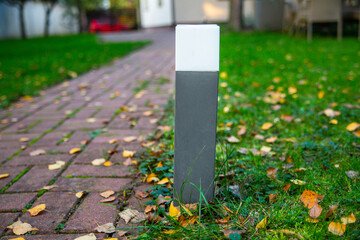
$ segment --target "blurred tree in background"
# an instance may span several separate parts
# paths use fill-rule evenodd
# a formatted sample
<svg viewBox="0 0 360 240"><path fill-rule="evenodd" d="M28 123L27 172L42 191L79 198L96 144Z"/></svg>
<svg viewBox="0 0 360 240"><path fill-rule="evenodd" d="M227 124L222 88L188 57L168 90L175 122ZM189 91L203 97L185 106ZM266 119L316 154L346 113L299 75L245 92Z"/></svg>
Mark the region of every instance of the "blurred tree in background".
<svg viewBox="0 0 360 240"><path fill-rule="evenodd" d="M24 9L25 3L31 1L29 0L0 0L0 2L4 2L12 6L14 6L18 8L19 10L19 19L20 25L21 37L22 39L26 39L27 35L26 34L25 24L24 15Z"/></svg>

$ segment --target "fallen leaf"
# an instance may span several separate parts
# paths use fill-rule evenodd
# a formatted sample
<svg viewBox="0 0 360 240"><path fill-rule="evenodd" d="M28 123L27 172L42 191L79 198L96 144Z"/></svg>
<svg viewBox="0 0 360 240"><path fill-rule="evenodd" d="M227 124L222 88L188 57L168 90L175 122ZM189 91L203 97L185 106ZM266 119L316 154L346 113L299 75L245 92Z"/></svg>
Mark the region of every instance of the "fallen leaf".
<svg viewBox="0 0 360 240"><path fill-rule="evenodd" d="M160 223L163 219L163 217L161 217L157 214L153 213L149 213L148 215L147 213L147 218L145 219L151 223L155 223L154 224Z"/></svg>
<svg viewBox="0 0 360 240"><path fill-rule="evenodd" d="M319 99L322 99L323 98L325 93L322 91L320 91L320 93L319 91L317 95Z"/></svg>
<svg viewBox="0 0 360 240"><path fill-rule="evenodd" d="M319 204L315 203L315 205L309 210L309 214L311 218L316 219L319 217L323 209L322 208Z"/></svg>
<svg viewBox="0 0 360 240"><path fill-rule="evenodd" d="M153 115L153 112L151 111L147 111L143 112L144 117L145 116L149 116Z"/></svg>
<svg viewBox="0 0 360 240"><path fill-rule="evenodd" d="M143 146L141 147L148 147L153 145L154 143L155 145L155 141L151 141L149 142L140 144Z"/></svg>
<svg viewBox="0 0 360 240"><path fill-rule="evenodd" d="M95 118L91 117L93 118L88 118L87 121L89 123L95 123L96 122L96 118Z"/></svg>
<svg viewBox="0 0 360 240"><path fill-rule="evenodd" d="M357 137L360 137L360 130L357 130L352 133Z"/></svg>
<svg viewBox="0 0 360 240"><path fill-rule="evenodd" d="M109 139L109 144L113 144L118 142L118 139L111 139L110 141Z"/></svg>
<svg viewBox="0 0 360 240"><path fill-rule="evenodd" d="M39 229L35 228L34 228L28 223L22 222L19 218L19 220L15 222L9 226L7 228L12 230L15 235L22 235L28 232L32 231L36 231Z"/></svg>
<svg viewBox="0 0 360 240"><path fill-rule="evenodd" d="M312 217L308 217L306 220L307 222L314 223L318 223L319 221L319 220L311 218Z"/></svg>
<svg viewBox="0 0 360 240"><path fill-rule="evenodd" d="M326 214L326 218L329 218L332 214L333 216L333 213L337 210L338 206L339 205L330 205L329 208L329 210Z"/></svg>
<svg viewBox="0 0 360 240"><path fill-rule="evenodd" d="M325 109L323 112L326 116L331 117L335 117L340 115L341 113L338 111L333 111L335 110L328 108L330 109Z"/></svg>
<svg viewBox="0 0 360 240"><path fill-rule="evenodd" d="M277 137L275 136L271 137L270 137L265 140L266 142L271 143L275 142L277 139Z"/></svg>
<svg viewBox="0 0 360 240"><path fill-rule="evenodd" d="M328 231L334 234L335 235L342 236L344 233L346 229L346 225L342 224L338 222L332 222L329 224Z"/></svg>
<svg viewBox="0 0 360 240"><path fill-rule="evenodd" d="M273 123L267 122L263 124L261 128L261 129L265 130L270 129L273 125Z"/></svg>
<svg viewBox="0 0 360 240"><path fill-rule="evenodd" d="M246 230L238 230L228 229L224 229L223 232L225 237L227 237L231 239L241 239L241 237L240 236L245 233L246 233ZM239 235L239 237L237 236L236 235ZM235 234L235 237L232 236L234 236Z"/></svg>
<svg viewBox="0 0 360 240"><path fill-rule="evenodd" d="M70 150L69 153L70 154L72 154L70 155L78 153L82 150L80 148L74 148Z"/></svg>
<svg viewBox="0 0 360 240"><path fill-rule="evenodd" d="M265 228L267 223L267 217L266 217L260 221L256 226L256 230L257 229Z"/></svg>
<svg viewBox="0 0 360 240"><path fill-rule="evenodd" d="M18 237L16 238L12 238L8 240L26 240L26 239L22 237Z"/></svg>
<svg viewBox="0 0 360 240"><path fill-rule="evenodd" d="M353 213L352 212L349 216L345 217L343 217L341 218L341 222L345 225L353 223L357 222L356 221L356 219Z"/></svg>
<svg viewBox="0 0 360 240"><path fill-rule="evenodd" d="M114 164L110 161L105 161L103 165L107 167L109 167L113 165Z"/></svg>
<svg viewBox="0 0 360 240"><path fill-rule="evenodd" d="M79 193L78 191L75 195L76 197L80 199L83 195L84 193L84 191L80 191Z"/></svg>
<svg viewBox="0 0 360 240"><path fill-rule="evenodd" d="M285 192L289 192L288 191L291 186L291 184L286 184L283 189Z"/></svg>
<svg viewBox="0 0 360 240"><path fill-rule="evenodd" d="M3 179L9 177L9 174L0 174L0 179Z"/></svg>
<svg viewBox="0 0 360 240"><path fill-rule="evenodd" d="M135 196L137 198L141 200L147 197L148 197L149 194L142 191L136 191Z"/></svg>
<svg viewBox="0 0 360 240"><path fill-rule="evenodd" d="M94 233L90 233L90 234L79 237L73 240L95 240L97 239Z"/></svg>
<svg viewBox="0 0 360 240"><path fill-rule="evenodd" d="M173 202L171 202L169 210L169 213L170 217L175 218L177 219L181 214L179 207L175 207L173 204Z"/></svg>
<svg viewBox="0 0 360 240"><path fill-rule="evenodd" d="M171 197L169 196L164 197L163 195L159 195L159 196L157 200L158 205L161 205L170 201L171 201Z"/></svg>
<svg viewBox="0 0 360 240"><path fill-rule="evenodd" d="M274 180L275 178L276 180L277 174L278 169L276 168L270 167L266 170L267 174L267 178L268 176L269 178Z"/></svg>
<svg viewBox="0 0 360 240"><path fill-rule="evenodd" d="M46 204L41 204L39 205L38 205L32 208L27 210L27 212L29 212L32 217L37 215L42 211L46 209Z"/></svg>
<svg viewBox="0 0 360 240"><path fill-rule="evenodd" d="M124 150L123 153L123 157L126 158L132 158L136 152L137 151L132 151Z"/></svg>
<svg viewBox="0 0 360 240"><path fill-rule="evenodd" d="M289 122L293 122L291 121L295 118L293 116L287 115L281 115L281 119L284 121Z"/></svg>
<svg viewBox="0 0 360 240"><path fill-rule="evenodd" d="M132 165L132 161L131 158L127 158L123 163L123 165L128 166Z"/></svg>
<svg viewBox="0 0 360 240"><path fill-rule="evenodd" d="M29 140L29 138L23 137L24 138L20 138L19 141L20 142L28 142Z"/></svg>
<svg viewBox="0 0 360 240"><path fill-rule="evenodd" d="M237 133L238 136L241 136L245 134L246 132L246 127L245 126L241 126L239 131Z"/></svg>
<svg viewBox="0 0 360 240"><path fill-rule="evenodd" d="M116 198L117 197L114 196L100 200L100 202L105 203L114 201Z"/></svg>
<svg viewBox="0 0 360 240"><path fill-rule="evenodd" d="M353 131L357 129L359 126L360 128L360 124L356 122L354 122L350 124L345 128L349 131Z"/></svg>
<svg viewBox="0 0 360 240"><path fill-rule="evenodd" d="M124 219L126 224L130 222L133 223L138 223L146 220L146 215L136 210L132 209L127 209L119 213L120 217Z"/></svg>
<svg viewBox="0 0 360 240"><path fill-rule="evenodd" d="M146 178L146 182L149 183L154 182L158 182L160 180L155 173L153 173L149 174Z"/></svg>
<svg viewBox="0 0 360 240"><path fill-rule="evenodd" d="M129 143L134 141L138 138L135 136L130 136L123 138L123 141L127 143Z"/></svg>
<svg viewBox="0 0 360 240"><path fill-rule="evenodd" d="M322 199L325 197L322 195L320 195L310 190L304 190L304 191L300 197L300 200L303 205L307 208L310 209L314 207L318 202L318 199Z"/></svg>
<svg viewBox="0 0 360 240"><path fill-rule="evenodd" d="M307 182L297 179L291 179L290 181L295 184L298 185L305 185L306 183Z"/></svg>
<svg viewBox="0 0 360 240"><path fill-rule="evenodd" d="M41 189L47 190L50 190L54 188L58 187L58 186L54 184L55 185L51 185L45 186Z"/></svg>
<svg viewBox="0 0 360 240"><path fill-rule="evenodd" d="M92 165L97 166L99 166L105 163L107 161L103 158L99 158L101 159L96 159L92 161Z"/></svg>
<svg viewBox="0 0 360 240"><path fill-rule="evenodd" d="M55 164L52 164L48 165L48 169L50 170L54 170L59 169L66 165L66 162L64 161L57 160Z"/></svg>
<svg viewBox="0 0 360 240"><path fill-rule="evenodd" d="M231 216L230 215L226 217L221 219L215 219L215 222L219 224L223 225L227 224L230 219Z"/></svg>
<svg viewBox="0 0 360 240"><path fill-rule="evenodd" d="M275 203L277 200L277 195L275 194L270 193L269 196L269 202L271 203Z"/></svg>
<svg viewBox="0 0 360 240"><path fill-rule="evenodd" d="M197 222L199 217L197 216L189 216L191 217L180 216L179 221L178 219L179 224L183 227L185 227L195 224L195 222Z"/></svg>
<svg viewBox="0 0 360 240"><path fill-rule="evenodd" d="M116 231L115 227L113 223L107 223L102 225L101 225L95 228L95 230L101 233L101 232L108 233L114 233Z"/></svg>
<svg viewBox="0 0 360 240"><path fill-rule="evenodd" d="M156 183L159 185L162 185L168 183L169 181L169 179L167 178L165 178Z"/></svg>
<svg viewBox="0 0 360 240"><path fill-rule="evenodd" d="M126 235L127 231L118 230L117 232L117 236L118 235L121 237ZM115 239L112 240L119 240L117 238ZM107 239L110 240L111 240L111 239Z"/></svg>
<svg viewBox="0 0 360 240"><path fill-rule="evenodd" d="M171 230L163 231L161 233L167 234L170 235L175 233L181 230L179 229L175 230Z"/></svg>
<svg viewBox="0 0 360 240"><path fill-rule="evenodd" d="M35 156L42 155L46 154L46 151L42 149L36 149L38 150L33 150L35 151L30 152L30 156Z"/></svg>
<svg viewBox="0 0 360 240"><path fill-rule="evenodd" d="M240 142L240 140L234 136L233 136L226 138L227 142L232 143L236 143Z"/></svg>
<svg viewBox="0 0 360 240"><path fill-rule="evenodd" d="M263 146L262 146L260 150L260 152L265 153L270 153L271 149L271 147Z"/></svg>
<svg viewBox="0 0 360 240"><path fill-rule="evenodd" d="M101 195L101 196L105 198L107 198L116 193L112 190L108 190L99 194Z"/></svg>
<svg viewBox="0 0 360 240"><path fill-rule="evenodd" d="M163 165L161 161L157 164L156 168L160 168L164 166Z"/></svg>
<svg viewBox="0 0 360 240"><path fill-rule="evenodd" d="M292 86L288 88L288 93L291 95L295 94L297 91L296 87Z"/></svg>
<svg viewBox="0 0 360 240"><path fill-rule="evenodd" d="M283 229L279 231L285 234L292 235L293 235L300 239L304 239L304 237L299 234L296 233L292 231L284 229Z"/></svg>
<svg viewBox="0 0 360 240"><path fill-rule="evenodd" d="M347 176L351 179L353 179L359 176L359 172L358 171L354 171L350 170L350 171L345 172Z"/></svg>
<svg viewBox="0 0 360 240"><path fill-rule="evenodd" d="M334 119L333 118L330 122L329 120L329 123L334 125L338 124L338 120Z"/></svg>
<svg viewBox="0 0 360 240"><path fill-rule="evenodd" d="M155 211L157 210L157 206L155 205L146 205L144 212L146 214L150 212Z"/></svg>

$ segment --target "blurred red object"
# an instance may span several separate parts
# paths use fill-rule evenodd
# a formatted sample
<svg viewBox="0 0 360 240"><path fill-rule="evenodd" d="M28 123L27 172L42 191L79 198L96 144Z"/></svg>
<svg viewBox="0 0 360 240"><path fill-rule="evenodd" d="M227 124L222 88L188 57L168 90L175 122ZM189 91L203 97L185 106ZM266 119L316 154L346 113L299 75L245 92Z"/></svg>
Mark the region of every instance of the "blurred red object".
<svg viewBox="0 0 360 240"><path fill-rule="evenodd" d="M129 27L126 26L118 23L111 24L109 20L97 19L95 19L91 21L90 26L90 33L103 32L111 32L116 31L129 30Z"/></svg>

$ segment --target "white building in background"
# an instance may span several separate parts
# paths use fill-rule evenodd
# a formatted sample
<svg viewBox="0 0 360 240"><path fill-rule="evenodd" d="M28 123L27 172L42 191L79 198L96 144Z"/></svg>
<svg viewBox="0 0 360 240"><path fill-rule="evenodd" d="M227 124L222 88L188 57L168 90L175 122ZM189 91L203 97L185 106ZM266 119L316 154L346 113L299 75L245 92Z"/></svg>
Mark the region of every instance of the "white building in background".
<svg viewBox="0 0 360 240"><path fill-rule="evenodd" d="M24 17L27 37L43 36L44 32L45 18L45 8L43 4L36 2L29 2L25 4L24 11ZM20 33L19 12L18 8L4 3L0 3L0 39L11 38L19 38L21 34ZM53 10L50 16L50 24L49 31L50 35L57 35L75 33L77 30L77 21L69 16L63 17L66 11L66 7L62 5L58 4Z"/></svg>

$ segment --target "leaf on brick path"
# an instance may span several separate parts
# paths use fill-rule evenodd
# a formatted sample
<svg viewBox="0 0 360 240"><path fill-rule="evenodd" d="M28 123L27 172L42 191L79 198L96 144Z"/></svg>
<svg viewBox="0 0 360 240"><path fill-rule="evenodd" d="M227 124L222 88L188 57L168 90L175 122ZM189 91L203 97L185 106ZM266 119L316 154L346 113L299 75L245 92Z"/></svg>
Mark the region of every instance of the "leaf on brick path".
<svg viewBox="0 0 360 240"><path fill-rule="evenodd" d="M304 237L302 235L298 234L295 232L289 230L283 229L279 231L285 234L292 235L293 235L300 239L304 239Z"/></svg>
<svg viewBox="0 0 360 240"><path fill-rule="evenodd" d="M18 237L16 238L12 238L8 240L26 240L26 239L22 237Z"/></svg>
<svg viewBox="0 0 360 240"><path fill-rule="evenodd" d="M360 137L360 130L357 130L352 133L357 137Z"/></svg>
<svg viewBox="0 0 360 240"><path fill-rule="evenodd" d="M334 125L338 124L338 120L334 119L333 119L329 121L329 123Z"/></svg>
<svg viewBox="0 0 360 240"><path fill-rule="evenodd" d="M20 142L28 142L29 140L29 138L23 137L24 138L20 138L19 141Z"/></svg>
<svg viewBox="0 0 360 240"><path fill-rule="evenodd" d="M274 137L270 137L265 140L265 141L269 143L273 143L277 140L277 136L272 136Z"/></svg>
<svg viewBox="0 0 360 240"><path fill-rule="evenodd" d="M357 222L356 221L356 219L353 213L352 212L349 216L345 217L343 217L341 218L341 222L345 225L353 223Z"/></svg>
<svg viewBox="0 0 360 240"><path fill-rule="evenodd" d="M93 164L91 165L98 166L99 166L105 163L107 161L103 158L98 158L100 159L96 159L91 162Z"/></svg>
<svg viewBox="0 0 360 240"><path fill-rule="evenodd" d="M137 138L136 136L127 136L129 137L124 137L123 140L124 142L129 143L134 141L138 139Z"/></svg>
<svg viewBox="0 0 360 240"><path fill-rule="evenodd" d="M143 147L148 147L153 145L154 143L155 145L155 141L149 141L151 142L143 143L140 145Z"/></svg>
<svg viewBox="0 0 360 240"><path fill-rule="evenodd" d="M46 209L46 204L41 204L39 205L38 205L32 208L27 210L27 212L29 212L31 217L36 216L42 211Z"/></svg>
<svg viewBox="0 0 360 240"><path fill-rule="evenodd" d="M291 186L291 184L286 184L283 189L285 192L289 192L288 191Z"/></svg>
<svg viewBox="0 0 360 240"><path fill-rule="evenodd" d="M308 212L311 218L316 219L319 217L323 209L319 204L315 203L315 205L308 211L310 212Z"/></svg>
<svg viewBox="0 0 360 240"><path fill-rule="evenodd" d="M241 136L245 134L246 132L246 127L245 126L241 126L239 131L237 133L238 136Z"/></svg>
<svg viewBox="0 0 360 240"><path fill-rule="evenodd" d="M315 205L317 204L319 199L323 199L324 197L324 195L320 195L310 190L304 190L304 191L300 197L300 201L306 208L311 209Z"/></svg>
<svg viewBox="0 0 360 240"><path fill-rule="evenodd" d="M90 233L90 234L85 235L77 238L73 240L95 240L97 239L94 233Z"/></svg>
<svg viewBox="0 0 360 240"><path fill-rule="evenodd" d="M351 179L353 179L359 176L359 172L358 171L354 171L350 170L350 171L345 172L347 176Z"/></svg>
<svg viewBox="0 0 360 240"><path fill-rule="evenodd" d="M100 234L101 232L108 233L114 233L116 231L115 227L113 223L108 223L101 225L95 228L95 230L99 232Z"/></svg>
<svg viewBox="0 0 360 240"><path fill-rule="evenodd" d="M359 126L360 128L360 124L356 122L353 122L351 123L345 128L349 131L353 131L357 129Z"/></svg>
<svg viewBox="0 0 360 240"><path fill-rule="evenodd" d="M160 120L156 118L152 118L154 119L149 119L149 123L154 124L158 122Z"/></svg>
<svg viewBox="0 0 360 240"><path fill-rule="evenodd" d="M144 212L146 214L150 212L155 211L157 210L157 206L155 205L146 205Z"/></svg>
<svg viewBox="0 0 360 240"><path fill-rule="evenodd" d="M4 120L0 120L1 125L2 124L6 124L9 123L9 120L7 119L2 119Z"/></svg>
<svg viewBox="0 0 360 240"><path fill-rule="evenodd" d="M346 230L346 225L343 224L338 222L331 222L328 227L328 231L334 234L335 235L342 236Z"/></svg>
<svg viewBox="0 0 360 240"><path fill-rule="evenodd" d="M168 183L169 181L169 180L167 177L163 179L156 183L159 185L162 185Z"/></svg>
<svg viewBox="0 0 360 240"><path fill-rule="evenodd" d="M256 226L256 229L261 229L266 227L267 221L267 217L266 217L260 221Z"/></svg>
<svg viewBox="0 0 360 240"><path fill-rule="evenodd" d="M39 229L35 228L34 228L28 223L22 222L19 218L19 220L15 222L9 226L7 228L12 230L15 235L22 235L28 232L32 231L36 231Z"/></svg>
<svg viewBox="0 0 360 240"><path fill-rule="evenodd" d="M295 184L298 185L305 185L306 183L307 182L297 179L291 179L290 181Z"/></svg>
<svg viewBox="0 0 360 240"><path fill-rule="evenodd" d="M70 154L72 154L70 155L78 153L82 150L80 148L74 148L70 150L69 153Z"/></svg>
<svg viewBox="0 0 360 240"><path fill-rule="evenodd" d="M179 220L179 224L183 227L186 227L192 225L194 225L196 221L197 223L198 221L199 216L195 216L194 214L194 216L186 217L182 215L181 217L180 215L178 222Z"/></svg>
<svg viewBox="0 0 360 240"><path fill-rule="evenodd" d="M270 129L273 125L273 123L267 122L265 123L261 126L261 129L266 130Z"/></svg>
<svg viewBox="0 0 360 240"><path fill-rule="evenodd" d="M147 197L148 197L149 194L139 190L140 191L136 191L135 196L137 198L141 200Z"/></svg>
<svg viewBox="0 0 360 240"><path fill-rule="evenodd" d="M127 209L119 213L120 217L124 219L126 224L130 223L128 222L134 223L138 223L146 220L146 215L144 213L140 213L139 211L132 209Z"/></svg>
<svg viewBox="0 0 360 240"><path fill-rule="evenodd" d="M51 170L56 170L61 168L66 165L66 162L64 161L57 160L55 164L52 164L48 165L48 169Z"/></svg>
<svg viewBox="0 0 360 240"><path fill-rule="evenodd" d="M170 201L171 201L171 198L172 197L168 196L159 195L157 199L158 206L159 205L161 205Z"/></svg>
<svg viewBox="0 0 360 240"><path fill-rule="evenodd" d="M113 165L114 164L110 161L105 161L103 165L107 167L109 167Z"/></svg>
<svg viewBox="0 0 360 240"><path fill-rule="evenodd" d="M85 191L80 191L76 193L75 196L80 199L83 195L84 195Z"/></svg>
<svg viewBox="0 0 360 240"><path fill-rule="evenodd" d="M45 186L41 189L46 190L50 190L59 186L55 184L52 185Z"/></svg>
<svg viewBox="0 0 360 240"><path fill-rule="evenodd" d="M142 97L143 95L147 93L147 91L145 90L141 90L133 96L137 99L138 99Z"/></svg>
<svg viewBox="0 0 360 240"><path fill-rule="evenodd" d="M137 151L133 151L125 150L123 152L123 157L126 158L132 158L136 152Z"/></svg>
<svg viewBox="0 0 360 240"><path fill-rule="evenodd" d="M81 143L81 145L85 145L89 143L89 140L83 140L79 143Z"/></svg>
<svg viewBox="0 0 360 240"><path fill-rule="evenodd" d="M148 117L149 116L153 115L153 112L151 111L147 111L143 112L143 115Z"/></svg>
<svg viewBox="0 0 360 240"><path fill-rule="evenodd" d="M181 214L180 209L179 207L175 207L173 203L174 202L171 202L169 210L169 213L170 217L175 218L177 219Z"/></svg>
<svg viewBox="0 0 360 240"><path fill-rule="evenodd" d="M338 209L338 205L330 205L329 208L329 210L326 214L326 218L328 218L333 215L336 210Z"/></svg>
<svg viewBox="0 0 360 240"><path fill-rule="evenodd" d="M0 174L0 179L3 179L9 177L9 174Z"/></svg>
<svg viewBox="0 0 360 240"><path fill-rule="evenodd" d="M123 163L123 165L128 166L132 165L132 161L131 158L127 158Z"/></svg>
<svg viewBox="0 0 360 240"><path fill-rule="evenodd" d="M104 203L111 202L112 202L117 198L114 196L100 200L100 202Z"/></svg>
<svg viewBox="0 0 360 240"><path fill-rule="evenodd" d="M266 170L267 174L267 178L268 176L269 178L274 180L275 178L276 180L277 174L278 169L276 168L270 167Z"/></svg>
<svg viewBox="0 0 360 240"><path fill-rule="evenodd" d="M324 97L325 93L322 91L320 91L320 93L319 91L317 95L319 99L322 99Z"/></svg>
<svg viewBox="0 0 360 240"><path fill-rule="evenodd" d="M232 143L236 143L240 142L240 140L234 136L233 136L226 138L227 142Z"/></svg>
<svg viewBox="0 0 360 240"><path fill-rule="evenodd" d="M108 190L106 191L105 191L99 194L103 197L106 198L107 198L113 195L114 194L116 193L112 190Z"/></svg>
<svg viewBox="0 0 360 240"><path fill-rule="evenodd" d="M117 235L121 237L126 235L127 231L118 230L117 233ZM116 239L118 238L114 239L114 240L118 240ZM109 238L108 240L110 240Z"/></svg>
<svg viewBox="0 0 360 240"><path fill-rule="evenodd" d="M43 149L39 149L35 150L31 152L30 151L30 156L35 156L47 154L45 153L47 152Z"/></svg>
<svg viewBox="0 0 360 240"><path fill-rule="evenodd" d="M90 117L92 118L87 118L87 122L90 123L95 123L96 122L96 118Z"/></svg>
<svg viewBox="0 0 360 240"><path fill-rule="evenodd" d="M152 173L146 176L146 182L149 183L154 182L158 182L160 180L155 173Z"/></svg>
<svg viewBox="0 0 360 240"><path fill-rule="evenodd" d="M295 94L297 92L297 88L293 86L292 86L288 88L288 93L291 95Z"/></svg>
<svg viewBox="0 0 360 240"><path fill-rule="evenodd" d="M312 217L308 217L306 220L307 222L314 223L318 223L319 221L319 220L311 218Z"/></svg>
<svg viewBox="0 0 360 240"><path fill-rule="evenodd" d="M275 194L270 193L269 196L269 202L271 203L275 203L277 200L277 195Z"/></svg>
<svg viewBox="0 0 360 240"><path fill-rule="evenodd" d="M281 115L281 119L284 121L288 122L292 122L294 118L293 116L287 115Z"/></svg>
<svg viewBox="0 0 360 240"><path fill-rule="evenodd" d="M243 234L246 233L247 230L237 230L229 229L226 229L222 230L224 234L224 236L229 238L231 239L240 239L242 238L238 238ZM239 235L239 237L237 236L235 235ZM236 236L234 237L232 238L232 236Z"/></svg>
<svg viewBox="0 0 360 240"><path fill-rule="evenodd" d="M110 143L108 144L113 144L118 142L118 139L112 139L108 141Z"/></svg>

